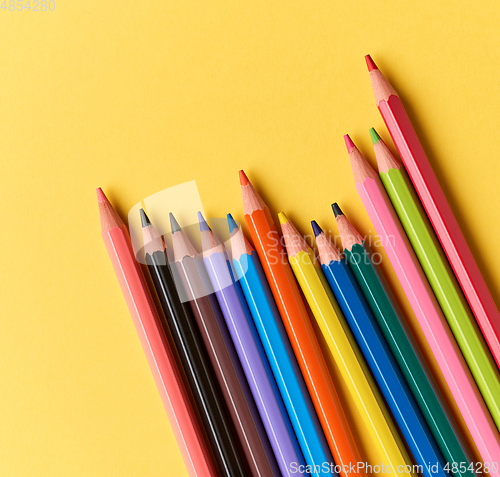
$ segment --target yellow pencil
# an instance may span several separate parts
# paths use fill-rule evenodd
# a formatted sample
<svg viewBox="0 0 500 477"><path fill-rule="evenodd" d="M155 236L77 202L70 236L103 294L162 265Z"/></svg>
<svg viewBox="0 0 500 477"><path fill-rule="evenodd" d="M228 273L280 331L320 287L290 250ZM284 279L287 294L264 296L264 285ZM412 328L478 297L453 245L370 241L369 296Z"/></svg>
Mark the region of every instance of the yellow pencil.
<svg viewBox="0 0 500 477"><path fill-rule="evenodd" d="M283 212L279 213L279 218L291 267L324 337L333 358L346 384L352 399L361 415L374 444L378 447L385 468L382 473L397 476L415 476L410 459L392 420L374 383L367 373L368 369L356 345L346 322L335 310L333 296L327 292L326 281L321 278L322 271L314 265L314 253Z"/></svg>

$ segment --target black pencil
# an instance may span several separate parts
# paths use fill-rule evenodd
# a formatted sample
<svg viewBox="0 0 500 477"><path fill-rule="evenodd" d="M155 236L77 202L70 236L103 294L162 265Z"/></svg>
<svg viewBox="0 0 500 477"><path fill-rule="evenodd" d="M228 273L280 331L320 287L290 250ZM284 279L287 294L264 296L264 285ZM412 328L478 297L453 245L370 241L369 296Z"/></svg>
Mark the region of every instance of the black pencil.
<svg viewBox="0 0 500 477"><path fill-rule="evenodd" d="M204 347L189 304L182 302L177 291L176 284L168 261L165 244L163 240L150 222L145 212L140 209L144 241L145 260L162 307L182 365L203 423L212 450L222 476L226 477L247 476L246 463L245 462L220 389L206 351Z"/></svg>
<svg viewBox="0 0 500 477"><path fill-rule="evenodd" d="M174 275L182 284L180 288L185 294L184 299L189 302L191 308L220 386L233 423L249 465L252 477L277 477L281 475L268 438L232 341L202 259L198 254L172 214L170 215L174 260L171 264L171 269Z"/></svg>

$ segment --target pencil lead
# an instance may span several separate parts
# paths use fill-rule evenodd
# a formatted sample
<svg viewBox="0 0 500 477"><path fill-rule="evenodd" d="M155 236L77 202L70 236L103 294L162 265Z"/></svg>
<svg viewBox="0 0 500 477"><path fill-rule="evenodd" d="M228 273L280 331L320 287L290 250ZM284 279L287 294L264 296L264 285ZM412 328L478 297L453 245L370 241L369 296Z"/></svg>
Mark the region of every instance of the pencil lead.
<svg viewBox="0 0 500 477"><path fill-rule="evenodd" d="M369 73L370 72L374 70L377 70L378 68L373 60L370 55L366 55L365 58L366 63L368 68Z"/></svg>
<svg viewBox="0 0 500 477"><path fill-rule="evenodd" d="M182 230L180 226L172 213L169 213L170 221L171 233L173 234Z"/></svg>
<svg viewBox="0 0 500 477"><path fill-rule="evenodd" d="M211 231L211 230L206 221L201 213L202 212L198 212L198 216L200 231L202 232L207 231Z"/></svg>
<svg viewBox="0 0 500 477"><path fill-rule="evenodd" d="M147 215L143 209L142 207L140 210L141 224L142 228L145 228L152 224L151 223Z"/></svg>
<svg viewBox="0 0 500 477"><path fill-rule="evenodd" d="M236 222L230 213L228 213L227 216L229 231L231 233L236 229L238 229L238 226Z"/></svg>
<svg viewBox="0 0 500 477"><path fill-rule="evenodd" d="M332 206L333 211L336 218L340 215L344 215L341 209L338 205L337 203L333 203Z"/></svg>
<svg viewBox="0 0 500 477"><path fill-rule="evenodd" d="M380 137L374 128L372 126L369 131L372 142L373 145L377 144L381 139Z"/></svg>
<svg viewBox="0 0 500 477"><path fill-rule="evenodd" d="M249 180L246 174L243 170L240 170L239 173L240 185L244 186L248 184L249 182Z"/></svg>
<svg viewBox="0 0 500 477"><path fill-rule="evenodd" d="M109 203L109 201L104 193L100 187L96 189L98 201L100 203Z"/></svg>
<svg viewBox="0 0 500 477"><path fill-rule="evenodd" d="M379 140L373 144L376 159L379 173L388 173L392 169L399 169L402 165L396 158L381 138L379 136Z"/></svg>
<svg viewBox="0 0 500 477"><path fill-rule="evenodd" d="M356 147L355 145L348 134L346 134L345 136L344 134L344 139L345 143L348 153L350 153L352 149Z"/></svg>
<svg viewBox="0 0 500 477"><path fill-rule="evenodd" d="M284 212L280 212L278 215L278 217L280 224L286 224L288 221L288 219Z"/></svg>
<svg viewBox="0 0 500 477"><path fill-rule="evenodd" d="M311 222L312 227L315 237L318 237L323 231L316 221L314 220L312 221Z"/></svg>

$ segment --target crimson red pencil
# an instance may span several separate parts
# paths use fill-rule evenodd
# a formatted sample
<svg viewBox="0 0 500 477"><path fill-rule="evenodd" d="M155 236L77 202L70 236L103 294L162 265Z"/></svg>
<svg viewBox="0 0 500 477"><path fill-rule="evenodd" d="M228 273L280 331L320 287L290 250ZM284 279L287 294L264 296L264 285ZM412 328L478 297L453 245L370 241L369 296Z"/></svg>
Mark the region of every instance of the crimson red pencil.
<svg viewBox="0 0 500 477"><path fill-rule="evenodd" d="M135 258L128 230L100 188L97 189L102 235L117 277L155 381L189 473L193 477L215 477L219 476L213 465L203 437L170 348L162 329L158 314L149 292L141 269Z"/></svg>
<svg viewBox="0 0 500 477"><path fill-rule="evenodd" d="M377 105L407 171L443 248L478 323L498 366L500 366L500 313L486 284L436 176L397 93L385 78L369 55L365 56Z"/></svg>

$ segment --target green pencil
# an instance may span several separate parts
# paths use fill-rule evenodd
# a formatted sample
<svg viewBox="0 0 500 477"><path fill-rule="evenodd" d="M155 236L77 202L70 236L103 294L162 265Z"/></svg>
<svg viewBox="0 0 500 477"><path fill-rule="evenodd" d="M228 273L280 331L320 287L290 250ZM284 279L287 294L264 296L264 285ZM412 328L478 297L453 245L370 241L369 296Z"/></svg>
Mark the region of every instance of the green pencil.
<svg viewBox="0 0 500 477"><path fill-rule="evenodd" d="M378 268L373 262L369 249L360 235L344 215L337 204L332 205L336 219L340 236L344 249L344 255L378 324L417 402L433 429L438 429L444 422L436 423L436 417L444 417L446 428L454 432L447 421L440 395L396 304L393 299ZM468 466L468 458L461 452L464 459L462 466Z"/></svg>
<svg viewBox="0 0 500 477"><path fill-rule="evenodd" d="M400 164L374 130L371 130L372 138L381 179L412 246L419 260L461 350L496 425L500 430L500 375L474 318L468 306L434 233L416 194Z"/></svg>

